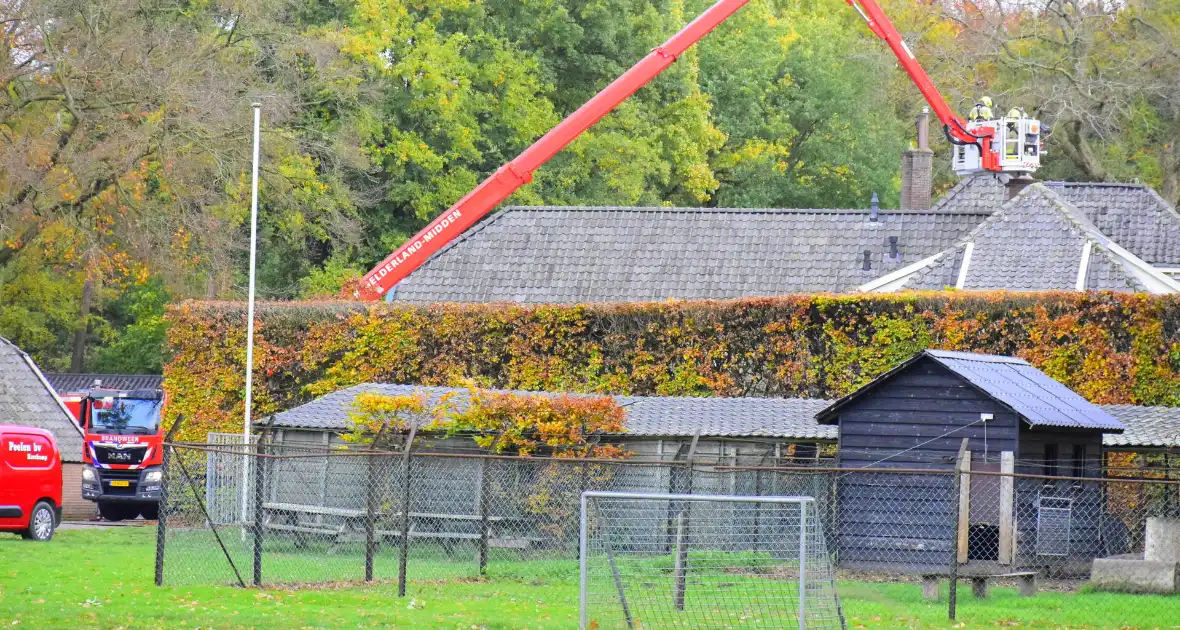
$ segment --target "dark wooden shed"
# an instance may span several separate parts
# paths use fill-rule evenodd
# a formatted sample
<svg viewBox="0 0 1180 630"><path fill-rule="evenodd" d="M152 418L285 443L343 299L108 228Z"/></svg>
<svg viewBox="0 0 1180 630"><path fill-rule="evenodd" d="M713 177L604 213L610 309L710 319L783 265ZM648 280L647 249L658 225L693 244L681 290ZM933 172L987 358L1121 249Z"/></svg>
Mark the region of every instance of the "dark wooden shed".
<svg viewBox="0 0 1180 630"><path fill-rule="evenodd" d="M820 424L838 424L840 468L848 469L838 484L837 548L842 567L917 572L948 570L952 563L995 564L996 571L1045 566L1101 555L1099 525L1070 515L1100 515L1098 488L1039 480L973 475L966 488L956 489L953 475L933 473L953 470L964 439L969 440L963 466L975 471L1030 473L1058 476L1098 476L1104 432L1122 432L1123 426L1107 413L1020 358L927 349L817 414Z"/></svg>

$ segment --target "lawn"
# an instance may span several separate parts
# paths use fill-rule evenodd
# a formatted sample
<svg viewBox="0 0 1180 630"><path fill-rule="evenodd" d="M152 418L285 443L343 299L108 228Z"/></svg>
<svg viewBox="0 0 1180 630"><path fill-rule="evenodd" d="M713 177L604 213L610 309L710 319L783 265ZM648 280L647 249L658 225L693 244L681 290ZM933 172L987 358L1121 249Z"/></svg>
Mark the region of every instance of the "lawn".
<svg viewBox="0 0 1180 630"><path fill-rule="evenodd" d="M255 590L224 586L153 586L154 529L131 527L101 530L65 530L47 544L27 543L14 536L0 535L0 628L200 628L204 630L239 628L363 628L464 629L567 629L577 627L577 571L554 570L552 563L529 578L521 564L492 564L489 580L458 578L409 583L407 599L398 599L396 585L387 583L365 586L341 582L319 588ZM977 602L961 587L959 623L947 622L945 604L922 603L916 584L840 582L839 589L849 628L1180 628L1180 598L1087 593L1042 593L1033 598L1021 598L1011 589L995 588L991 599ZM286 554L290 561L324 569L327 576L340 573L332 565L354 570L357 562L347 556L299 558ZM216 546L202 556L212 572L222 570Z"/></svg>

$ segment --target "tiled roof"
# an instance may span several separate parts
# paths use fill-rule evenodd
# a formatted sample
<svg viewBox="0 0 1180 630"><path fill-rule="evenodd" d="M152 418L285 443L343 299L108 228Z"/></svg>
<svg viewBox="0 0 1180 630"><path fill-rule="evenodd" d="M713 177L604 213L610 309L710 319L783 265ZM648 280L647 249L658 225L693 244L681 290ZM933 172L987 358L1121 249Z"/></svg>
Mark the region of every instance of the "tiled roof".
<svg viewBox="0 0 1180 630"><path fill-rule="evenodd" d="M1166 265L1180 265L1180 214L1147 185L1129 183L1044 182L1045 186L1057 193L1070 205L1074 207L1102 233L1132 253L1151 264ZM994 176L986 174L964 179L934 204L932 210L947 212L990 213L1003 205L1008 198L1007 188Z"/></svg>
<svg viewBox="0 0 1180 630"><path fill-rule="evenodd" d="M1103 405L1104 409L1127 427L1122 434L1104 434L1104 445L1108 447L1152 447L1175 448L1180 447L1180 407L1168 407L1125 405Z"/></svg>
<svg viewBox="0 0 1180 630"><path fill-rule="evenodd" d="M1045 185L1059 193L1073 206L1082 211L1098 230L1129 251L1151 264L1172 265L1180 264L1180 215L1150 187L1138 184L1049 182Z"/></svg>
<svg viewBox="0 0 1180 630"><path fill-rule="evenodd" d="M1008 191L1005 185L994 176L989 174L983 174L964 178L932 204L931 211L967 213L988 215L995 211L1008 200Z"/></svg>
<svg viewBox="0 0 1180 630"><path fill-rule="evenodd" d="M914 289L937 289L955 285L965 254L967 242L974 243L963 288L967 290L1009 290L1020 291L1075 290L1085 242L1091 244L1086 286L1090 289L1131 292L1147 290L1124 258L1108 249L1109 240L1082 213L1044 184L1032 184L967 235L952 249L945 252L927 268L915 274L903 286Z"/></svg>
<svg viewBox="0 0 1180 630"><path fill-rule="evenodd" d="M786 210L548 207L507 207L448 246L398 285L393 299L408 302L496 302L552 303L626 301L657 301L667 299L719 299L807 292L844 292L882 275L948 248L987 216L968 212L882 211L874 222L867 210ZM869 250L871 271L862 271L863 252ZM898 256L891 257L890 236L897 239Z"/></svg>
<svg viewBox="0 0 1180 630"><path fill-rule="evenodd" d="M157 375L92 374L66 373L46 373L45 376L57 393L62 395L91 389L96 381L101 381L101 388L119 390L161 389L164 377Z"/></svg>
<svg viewBox="0 0 1180 630"><path fill-rule="evenodd" d="M989 396L1011 408L1021 415L1030 426L1046 426L1091 429L1115 432L1123 431L1123 426L1109 414L1023 360L1016 357L936 350L925 350L852 393L839 399L817 414L818 421L825 424L835 423L839 409L866 394L922 358L928 357L975 386Z"/></svg>
<svg viewBox="0 0 1180 630"><path fill-rule="evenodd" d="M637 436L692 436L699 430L703 437L764 437L792 439L836 440L835 427L820 426L814 420L814 414L827 405L827 401L814 399L647 397L615 396L616 400L625 408L627 434ZM452 394L451 403L460 407L467 402L467 389L460 388L383 384L364 384L338 391L274 416L272 426L276 427L345 430L348 426L348 414L352 402L359 393L370 392L392 395L425 394L428 400L428 407L437 404L444 394ZM520 394L555 396L560 394L540 392L513 392Z"/></svg>
<svg viewBox="0 0 1180 630"><path fill-rule="evenodd" d="M37 427L49 430L55 435L63 462L82 462L82 437L80 429L47 384L43 381L39 371L25 353L5 339L0 338L0 423Z"/></svg>

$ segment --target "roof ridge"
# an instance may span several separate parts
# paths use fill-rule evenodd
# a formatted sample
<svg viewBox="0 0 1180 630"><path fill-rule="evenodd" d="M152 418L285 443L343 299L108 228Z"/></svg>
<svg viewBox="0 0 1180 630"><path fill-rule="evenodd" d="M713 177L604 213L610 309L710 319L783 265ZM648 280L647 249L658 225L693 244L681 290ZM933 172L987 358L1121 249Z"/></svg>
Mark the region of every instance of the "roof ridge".
<svg viewBox="0 0 1180 630"><path fill-rule="evenodd" d="M648 212L736 214L740 213L759 214L855 214L871 215L871 208L771 208L727 207L723 208L672 206L597 206L575 205L564 206L544 205L542 206L505 206L497 215L509 212L539 211L548 212L588 211L595 212ZM988 216L989 212L975 211L959 212L931 210L895 209L879 209L877 214L888 215L969 215Z"/></svg>
<svg viewBox="0 0 1180 630"><path fill-rule="evenodd" d="M1061 180L1059 181L1048 181L1038 182L1048 186L1059 187L1077 187L1114 188L1118 187L1125 188L1152 189L1148 185L1138 182L1078 182Z"/></svg>
<svg viewBox="0 0 1180 630"><path fill-rule="evenodd" d="M952 358L964 360L972 360L991 363L997 363L1021 365L1032 365L1027 361L1017 356L1005 355L999 355L987 353L980 353L965 351L958 351L929 348L922 351L926 354L938 358Z"/></svg>

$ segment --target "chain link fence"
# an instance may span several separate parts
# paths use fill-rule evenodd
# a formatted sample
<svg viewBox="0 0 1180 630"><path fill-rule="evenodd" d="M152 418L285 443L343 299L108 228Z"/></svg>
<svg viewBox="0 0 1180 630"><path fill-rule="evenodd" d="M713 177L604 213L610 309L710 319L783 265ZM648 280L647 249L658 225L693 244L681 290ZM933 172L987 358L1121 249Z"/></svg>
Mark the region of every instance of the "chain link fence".
<svg viewBox="0 0 1180 630"><path fill-rule="evenodd" d="M1021 595L1068 596L1068 606L1084 608L1109 602L1096 590L1163 591L1168 579L1164 556L1180 547L1180 482L1121 478L1094 479L1000 472L985 466L958 474L952 470L800 468L694 465L683 462L611 461L339 450L264 443L242 443L176 444L167 450L165 497L159 523L157 582L174 585L229 584L266 586L387 581L404 593L407 584L422 581L483 578L578 580L580 499L585 491L811 498L830 566L837 568L841 586L907 583L948 606L950 615L1000 622L1005 613L990 590L998 587L999 599ZM754 554L769 553L779 544L772 515L755 511L712 514L708 505L697 507L692 521L717 523L714 538L755 543ZM1163 628L1180 621L1180 595L1156 594L1137 599L1133 612ZM652 504L634 513L675 533L678 512ZM844 601L844 612L853 616L855 604ZM968 591L947 590L952 581ZM1178 578L1172 561L1171 588Z"/></svg>

